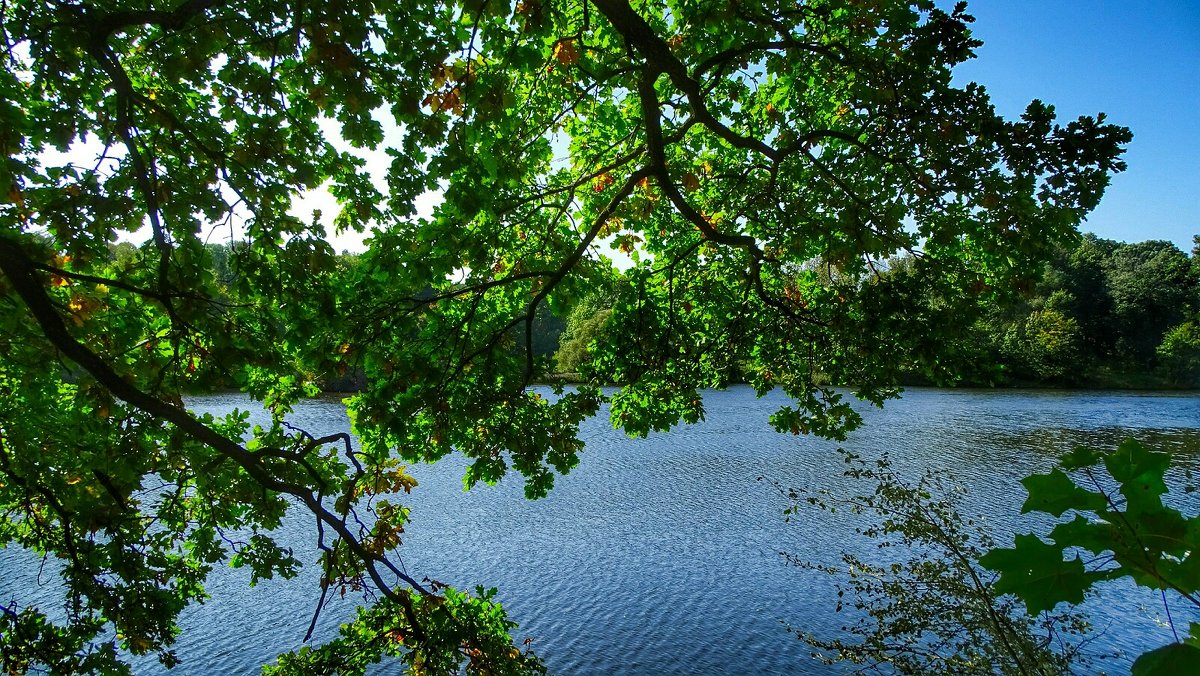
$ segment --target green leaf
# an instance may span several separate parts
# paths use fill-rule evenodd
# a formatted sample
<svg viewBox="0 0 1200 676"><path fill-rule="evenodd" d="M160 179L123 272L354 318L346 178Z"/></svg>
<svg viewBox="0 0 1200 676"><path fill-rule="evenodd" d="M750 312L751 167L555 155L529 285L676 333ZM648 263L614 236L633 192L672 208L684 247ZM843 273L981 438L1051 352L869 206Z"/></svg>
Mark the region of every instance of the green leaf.
<svg viewBox="0 0 1200 676"><path fill-rule="evenodd" d="M1137 441L1131 438L1123 442L1116 452L1105 457L1105 465L1109 472L1120 484L1120 493L1127 498L1126 511L1132 514L1154 514L1163 510L1161 497L1167 490L1164 480L1165 473L1170 464L1170 455L1150 451Z"/></svg>
<svg viewBox="0 0 1200 676"><path fill-rule="evenodd" d="M1050 536L1055 543L1062 548L1078 547L1089 551L1095 554L1099 554L1113 549L1114 527L1106 522L1093 522L1078 514L1075 519L1069 522L1059 524L1051 531Z"/></svg>
<svg viewBox="0 0 1200 676"><path fill-rule="evenodd" d="M1103 495L1079 487L1063 472L1057 468L1045 475L1032 475L1020 481L1028 489L1029 496L1022 507L1022 513L1037 511L1048 513L1057 516L1070 509L1085 510L1100 510L1105 507L1106 501Z"/></svg>
<svg viewBox="0 0 1200 676"><path fill-rule="evenodd" d="M1135 439L1130 438L1123 441L1115 452L1105 457L1104 462L1109 472L1118 482L1125 483L1150 477L1157 477L1160 483L1170 463L1170 455L1165 453L1151 452Z"/></svg>
<svg viewBox="0 0 1200 676"><path fill-rule="evenodd" d="M979 561L984 567L1001 573L994 587L999 594L1013 593L1024 602L1030 614L1051 610L1061 602L1075 604L1082 603L1085 593L1102 575L1086 571L1082 561L1077 557L1064 561L1062 548L1046 543L1033 534L1016 535L1014 549L996 548L984 555Z"/></svg>
<svg viewBox="0 0 1200 676"><path fill-rule="evenodd" d="M1142 654L1133 664L1131 672L1132 676L1193 676L1200 672L1200 648L1186 643L1173 643Z"/></svg>
<svg viewBox="0 0 1200 676"><path fill-rule="evenodd" d="M1082 446L1078 446L1071 451L1063 455L1060 460L1060 466L1064 469L1069 470L1092 466L1101 460L1102 454L1097 451Z"/></svg>

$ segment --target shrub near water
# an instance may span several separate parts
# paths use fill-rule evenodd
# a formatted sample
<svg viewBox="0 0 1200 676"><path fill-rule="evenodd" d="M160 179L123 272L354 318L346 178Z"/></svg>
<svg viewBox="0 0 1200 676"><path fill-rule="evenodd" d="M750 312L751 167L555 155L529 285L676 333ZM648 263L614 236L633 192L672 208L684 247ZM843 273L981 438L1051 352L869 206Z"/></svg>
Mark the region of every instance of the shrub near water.
<svg viewBox="0 0 1200 676"><path fill-rule="evenodd" d="M788 629L815 649L813 655L827 664L846 662L863 672L881 670L907 674L1001 673L1006 674L1059 674L1086 667L1091 661L1082 651L1091 628L1082 614L1073 610L1027 613L1019 601L996 587L993 574L980 564L980 559L995 543L982 522L963 516L960 510L964 489L943 472L926 471L916 482L908 482L892 468L887 456L872 461L844 451L847 468L844 475L859 482L870 491L853 497L840 497L827 490L813 492L791 489L782 491L792 502L786 517L800 519L806 509L852 512L862 523L855 530L874 544L874 555L841 553L841 565L813 564L801 553L787 553L787 560L798 567L825 573L837 579L837 612L847 614L842 637L832 638L797 626Z"/></svg>

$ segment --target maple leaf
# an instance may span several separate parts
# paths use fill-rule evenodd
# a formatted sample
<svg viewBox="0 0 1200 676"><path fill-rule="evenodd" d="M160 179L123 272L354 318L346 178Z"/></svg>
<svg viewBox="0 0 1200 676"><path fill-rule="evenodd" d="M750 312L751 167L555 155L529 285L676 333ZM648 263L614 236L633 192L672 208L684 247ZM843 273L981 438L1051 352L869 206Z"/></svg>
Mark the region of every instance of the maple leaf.
<svg viewBox="0 0 1200 676"><path fill-rule="evenodd" d="M553 56L560 64L568 66L578 63L580 56L580 52L573 39L569 39L561 41L555 45Z"/></svg>

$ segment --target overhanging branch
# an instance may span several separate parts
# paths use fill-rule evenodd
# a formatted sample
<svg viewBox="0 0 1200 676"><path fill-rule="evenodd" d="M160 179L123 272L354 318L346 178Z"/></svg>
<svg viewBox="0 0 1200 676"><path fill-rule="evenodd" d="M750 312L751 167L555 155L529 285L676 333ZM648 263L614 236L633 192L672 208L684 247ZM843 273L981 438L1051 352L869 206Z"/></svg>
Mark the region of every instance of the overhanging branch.
<svg viewBox="0 0 1200 676"><path fill-rule="evenodd" d="M283 480L273 475L257 455L195 419L184 409L145 393L113 370L110 365L71 335L62 319L55 310L35 267L15 241L0 236L0 270L29 310L47 340L64 355L85 370L113 395L148 414L171 423L185 433L240 465L249 476L266 489L296 497L322 522L340 536L349 548L363 563L367 573L383 595L402 606L415 634L421 633L410 599L390 588L376 566L380 564L419 593L429 593L421 584L400 570L384 557L368 551L341 519L322 505L319 497L307 488Z"/></svg>

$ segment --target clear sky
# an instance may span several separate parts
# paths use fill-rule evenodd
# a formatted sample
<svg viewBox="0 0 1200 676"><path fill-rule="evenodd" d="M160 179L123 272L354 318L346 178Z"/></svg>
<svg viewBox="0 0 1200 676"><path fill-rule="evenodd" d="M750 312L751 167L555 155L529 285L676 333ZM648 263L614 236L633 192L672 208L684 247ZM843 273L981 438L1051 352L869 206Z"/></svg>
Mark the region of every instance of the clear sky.
<svg viewBox="0 0 1200 676"><path fill-rule="evenodd" d="M1200 234L1200 0L973 0L967 10L977 18L973 28L976 37L984 41L976 59L956 69L956 81L974 80L986 86L999 112L1006 117L1017 117L1034 97L1054 106L1063 119L1106 112L1110 121L1130 128L1135 136L1125 156L1129 170L1115 177L1104 199L1080 229L1119 241L1172 240L1185 251L1191 251L1193 234Z"/></svg>

